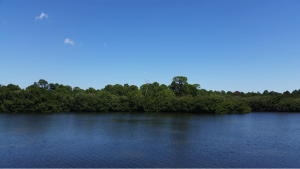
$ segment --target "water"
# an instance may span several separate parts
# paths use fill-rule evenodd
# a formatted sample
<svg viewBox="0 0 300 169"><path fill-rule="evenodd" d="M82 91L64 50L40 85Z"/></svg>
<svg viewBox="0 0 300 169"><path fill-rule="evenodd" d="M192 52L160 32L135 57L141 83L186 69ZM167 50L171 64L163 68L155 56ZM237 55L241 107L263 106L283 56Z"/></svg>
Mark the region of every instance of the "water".
<svg viewBox="0 0 300 169"><path fill-rule="evenodd" d="M191 168L234 167L248 168L261 167L300 168L300 113L268 113L253 113L242 115L205 115L150 113L118 113L84 114L70 113L48 114L0 114L0 168L12 167L17 168L36 168L41 167L46 168L57 167L55 168L79 167L84 168L125 167L129 168L134 167L187 167Z"/></svg>

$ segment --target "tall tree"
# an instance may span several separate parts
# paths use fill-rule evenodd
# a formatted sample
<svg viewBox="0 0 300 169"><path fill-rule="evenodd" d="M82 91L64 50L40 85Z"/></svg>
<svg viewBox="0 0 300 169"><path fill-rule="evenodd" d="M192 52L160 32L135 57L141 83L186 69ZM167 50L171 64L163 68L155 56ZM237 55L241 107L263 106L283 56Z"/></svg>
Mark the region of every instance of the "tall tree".
<svg viewBox="0 0 300 169"><path fill-rule="evenodd" d="M42 79L41 78L38 82L39 86L44 88L48 88L48 82L46 80Z"/></svg>
<svg viewBox="0 0 300 169"><path fill-rule="evenodd" d="M174 92L175 92L176 95L180 95L181 96L184 92L183 86L186 84L188 84L187 81L187 77L181 76L178 76L174 77L172 82L170 86L169 84L169 88Z"/></svg>

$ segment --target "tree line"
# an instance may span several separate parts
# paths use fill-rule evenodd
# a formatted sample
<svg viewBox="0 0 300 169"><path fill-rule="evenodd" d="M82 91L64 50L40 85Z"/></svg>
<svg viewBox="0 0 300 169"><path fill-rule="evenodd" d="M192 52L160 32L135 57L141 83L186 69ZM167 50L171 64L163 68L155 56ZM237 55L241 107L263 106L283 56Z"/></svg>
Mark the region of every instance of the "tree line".
<svg viewBox="0 0 300 169"><path fill-rule="evenodd" d="M300 112L300 90L295 90L291 93L287 91L283 93L279 93L266 90L262 93L256 92L251 92L245 93L237 91L234 92L216 91L201 89L199 84L189 84L187 78L182 76L175 76L170 85L160 84L156 82L143 84L138 88L137 86L125 84L106 85L103 89L95 89L91 87L85 90L78 87L73 88L68 85L64 85L56 83L49 83L45 80L41 79L25 89L21 89L18 85L10 84L6 86L0 84L0 112L15 113L21 113L25 112L36 113L67 112L176 112L199 113L219 114L242 113L248 113L252 111L269 111L292 112Z"/></svg>

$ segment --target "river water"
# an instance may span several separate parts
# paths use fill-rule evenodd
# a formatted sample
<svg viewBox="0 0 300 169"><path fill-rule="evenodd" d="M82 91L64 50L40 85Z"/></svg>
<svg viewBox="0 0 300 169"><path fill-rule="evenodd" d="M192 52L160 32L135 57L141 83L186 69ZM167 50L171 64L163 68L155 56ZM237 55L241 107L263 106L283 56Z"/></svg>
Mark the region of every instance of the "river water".
<svg viewBox="0 0 300 169"><path fill-rule="evenodd" d="M169 167L175 168L184 167L198 168L229 167L234 168L271 167L275 168L279 167L300 168L300 113L281 113L265 112L263 113L252 113L241 115L202 115L175 113L70 113L44 114L0 114L0 168L12 167L17 168L36 168L40 167L47 168L66 168L70 167L93 168L124 167L128 168Z"/></svg>

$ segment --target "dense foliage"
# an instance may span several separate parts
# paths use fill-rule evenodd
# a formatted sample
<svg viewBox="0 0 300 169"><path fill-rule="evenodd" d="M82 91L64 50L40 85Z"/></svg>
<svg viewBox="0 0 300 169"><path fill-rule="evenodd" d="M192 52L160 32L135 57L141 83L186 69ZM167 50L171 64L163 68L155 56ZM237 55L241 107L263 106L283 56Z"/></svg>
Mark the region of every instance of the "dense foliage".
<svg viewBox="0 0 300 169"><path fill-rule="evenodd" d="M251 92L247 93L240 92L208 91L200 88L200 84L188 84L186 77L180 76L176 76L169 86L155 82L143 84L140 88L134 85L123 84L109 85L99 91L91 87L85 90L78 87L73 87L66 85L49 83L42 79L25 89L21 89L19 86L11 84L4 86L0 85L0 112L18 113L21 112L36 112L40 113L55 112L148 112L180 112L203 113L223 114L232 113L247 113L251 111L273 111L300 112L300 90L296 90L291 93L287 91L283 93L270 92L266 90L262 94L258 92L256 93Z"/></svg>

